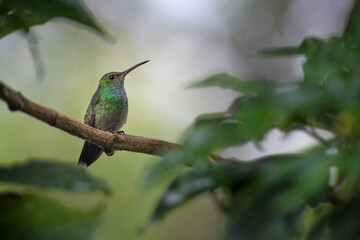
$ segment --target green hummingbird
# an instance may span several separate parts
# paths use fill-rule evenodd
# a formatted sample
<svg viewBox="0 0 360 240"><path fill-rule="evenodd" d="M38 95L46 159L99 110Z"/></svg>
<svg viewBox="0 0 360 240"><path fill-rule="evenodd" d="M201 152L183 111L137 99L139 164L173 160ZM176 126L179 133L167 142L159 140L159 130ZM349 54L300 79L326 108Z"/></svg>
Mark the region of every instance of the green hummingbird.
<svg viewBox="0 0 360 240"><path fill-rule="evenodd" d="M148 62L149 60L137 64L130 68L122 72L110 72L106 74L100 79L98 88L97 89L93 96L85 114L84 123L101 130L114 132L120 130L127 120L128 108L128 101L124 86L125 76L136 68ZM89 142L85 141L78 163L80 165L84 165L89 166L99 158L103 151L101 148L96 145Z"/></svg>

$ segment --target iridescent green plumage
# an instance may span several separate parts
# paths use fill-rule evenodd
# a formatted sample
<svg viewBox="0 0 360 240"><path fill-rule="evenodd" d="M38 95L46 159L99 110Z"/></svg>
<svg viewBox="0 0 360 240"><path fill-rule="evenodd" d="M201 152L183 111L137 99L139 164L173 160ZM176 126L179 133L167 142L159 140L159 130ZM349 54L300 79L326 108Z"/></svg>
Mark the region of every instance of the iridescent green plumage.
<svg viewBox="0 0 360 240"><path fill-rule="evenodd" d="M124 86L125 76L134 69L149 61L144 61L134 66L123 72L111 72L104 75L100 80L98 88L93 96L85 114L84 123L101 130L109 131L120 130L126 121L128 112L128 101ZM98 159L103 151L100 147L88 142L85 142L81 155L79 159L79 164L84 164L88 166Z"/></svg>
<svg viewBox="0 0 360 240"><path fill-rule="evenodd" d="M121 76L121 73L113 72L106 74L101 78L100 83L98 88L94 94L90 103L87 110L84 121L87 124L102 130L107 130L110 128L118 130L125 124L128 110L128 102L126 93L124 87L124 77L126 76ZM113 75L114 79L112 81L108 78Z"/></svg>

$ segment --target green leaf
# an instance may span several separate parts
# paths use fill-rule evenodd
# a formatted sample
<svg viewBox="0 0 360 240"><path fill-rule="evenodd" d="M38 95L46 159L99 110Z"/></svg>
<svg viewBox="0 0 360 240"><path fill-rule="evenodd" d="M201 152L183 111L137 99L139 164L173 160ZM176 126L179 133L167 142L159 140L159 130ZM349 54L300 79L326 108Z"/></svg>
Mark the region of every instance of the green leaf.
<svg viewBox="0 0 360 240"><path fill-rule="evenodd" d="M31 26L36 25L43 24L50 20L52 18L45 16L39 16L27 11L24 9L20 8L16 10L16 13L12 11L12 8L8 9L3 1L0 4L0 38L1 38L13 32L21 29L26 30L30 28Z"/></svg>
<svg viewBox="0 0 360 240"><path fill-rule="evenodd" d="M357 182L357 189L359 185L359 174L360 165L357 160L360 152L350 150L342 151L337 154L328 154L328 147L319 147L299 155L284 155L265 157L256 162L232 167L240 169L233 176L229 168L227 177L238 179L234 185L234 180L225 182L231 186L225 184L231 191L230 205L225 213L227 217L227 222L224 234L224 239L289 239L293 238L306 239L340 239L343 234L347 235L347 239L353 239L358 233L358 224L354 221L358 206L358 190L354 189L354 182ZM339 172L345 174L346 178L338 181L334 190L328 186L331 165L339 167ZM352 175L348 173L347 164L352 166ZM347 188L350 181L352 188Z"/></svg>
<svg viewBox="0 0 360 240"><path fill-rule="evenodd" d="M227 221L223 238L227 240L238 239L295 239L299 233L298 224L301 220L303 206L329 201L327 185L329 166L332 162L323 155L327 148L320 147L299 155L292 155L274 156L270 158L266 157L262 158L256 165L248 164L247 167L252 167L252 173L231 188L231 198L230 205L226 213ZM308 168L311 164L315 168Z"/></svg>
<svg viewBox="0 0 360 240"><path fill-rule="evenodd" d="M36 240L49 239L59 240L68 239L90 239L94 234L100 221L101 213L104 208L100 207L89 211L81 211L67 207L51 199L39 195L29 194L5 193L0 195L0 239L32 239Z"/></svg>
<svg viewBox="0 0 360 240"><path fill-rule="evenodd" d="M172 210L177 207L188 202L195 197L205 192L213 190L222 185L230 185L230 183L236 181L237 177L241 177L241 175L237 175L240 171L238 166L240 163L229 161L224 161L215 167L206 169L201 171L193 170L181 175L174 179L160 199L150 219L150 222L161 220Z"/></svg>
<svg viewBox="0 0 360 240"><path fill-rule="evenodd" d="M217 74L210 77L202 81L191 84L189 87L209 87L216 86L218 87L227 88L244 93L257 93L263 90L264 90L263 86L253 81L245 80L237 77L231 76L225 73L220 73L222 74Z"/></svg>
<svg viewBox="0 0 360 240"><path fill-rule="evenodd" d="M97 21L85 5L81 0L74 0L70 1L66 0L4 0L0 2L0 38L8 34L21 29L27 30L29 27L40 24L43 24L54 18L61 17L68 19L81 24L94 30L106 38L111 39L111 37L107 32Z"/></svg>
<svg viewBox="0 0 360 240"><path fill-rule="evenodd" d="M205 192L214 190L220 187L233 188L239 184L243 185L253 177L258 176L261 172L272 171L268 168L278 162L278 164L284 166L284 160L291 160L297 157L294 155L285 154L283 155L273 155L257 161L245 162L238 162L230 160L225 160L214 166L210 166L203 169L191 169L175 178L166 190L159 201L151 218L151 221L155 221L163 219L166 214L179 206L188 202L195 197Z"/></svg>
<svg viewBox="0 0 360 240"><path fill-rule="evenodd" d="M226 122L226 118L218 117L220 118L203 120L198 122L195 128L187 138L181 147L170 151L165 154L162 160L154 164L149 170L146 176L145 182L146 186L150 186L166 178L170 175L179 172L179 170L183 169L182 165L194 167L200 169L206 169L211 163L209 160L208 155L226 145L227 146L239 141L240 136L237 136L237 131L234 130L236 123ZM215 139L218 141L214 144Z"/></svg>
<svg viewBox="0 0 360 240"><path fill-rule="evenodd" d="M85 169L72 164L51 161L39 160L31 160L24 163L4 167L0 167L0 182L14 183L46 188L52 188L82 192L94 191L99 190L108 194L110 191L106 183L89 175Z"/></svg>
<svg viewBox="0 0 360 240"><path fill-rule="evenodd" d="M175 178L169 186L159 201L150 219L150 223L162 219L175 208L187 203L199 195L221 187L230 190L229 209L225 213L228 219L227 229L225 233L226 239L242 238L247 239L265 239L265 236L274 236L274 238L286 239L299 234L295 223L299 221L302 208L307 204L315 204L329 200L328 189L329 167L336 164L335 156L326 156L327 147L320 146L304 153L296 155L290 154L267 156L257 160L244 163L239 163L231 161L223 161L217 165L204 168L193 168ZM265 231L257 233L258 227ZM313 167L308 168L309 164Z"/></svg>
<svg viewBox="0 0 360 240"><path fill-rule="evenodd" d="M175 208L181 205L186 203L196 196L200 194L215 188L216 184L215 180L213 176L204 175L200 175L196 173L191 172L190 174L182 175L174 180L167 189L161 198L156 207L150 219L150 222L154 222L163 219L165 215Z"/></svg>

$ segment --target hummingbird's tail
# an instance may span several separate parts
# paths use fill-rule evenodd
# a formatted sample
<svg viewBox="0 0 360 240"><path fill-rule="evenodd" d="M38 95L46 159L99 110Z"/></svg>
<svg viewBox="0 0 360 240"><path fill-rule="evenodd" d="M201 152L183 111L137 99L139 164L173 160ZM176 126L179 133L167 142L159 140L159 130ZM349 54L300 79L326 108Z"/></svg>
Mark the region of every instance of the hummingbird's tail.
<svg viewBox="0 0 360 240"><path fill-rule="evenodd" d="M99 147L98 146L86 141L85 141L78 163L78 165L86 165L87 167L89 166L98 159L103 152L103 150Z"/></svg>

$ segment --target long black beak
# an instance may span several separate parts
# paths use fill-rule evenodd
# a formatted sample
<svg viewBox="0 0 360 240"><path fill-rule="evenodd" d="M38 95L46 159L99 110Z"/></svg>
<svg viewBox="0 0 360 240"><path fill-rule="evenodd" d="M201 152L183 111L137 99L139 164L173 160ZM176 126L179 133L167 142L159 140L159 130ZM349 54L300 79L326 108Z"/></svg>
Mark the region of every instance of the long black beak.
<svg viewBox="0 0 360 240"><path fill-rule="evenodd" d="M148 60L144 61L135 65L132 67L131 67L128 69L122 72L120 75L121 76L125 77L126 75L136 68L150 61L151 60Z"/></svg>

